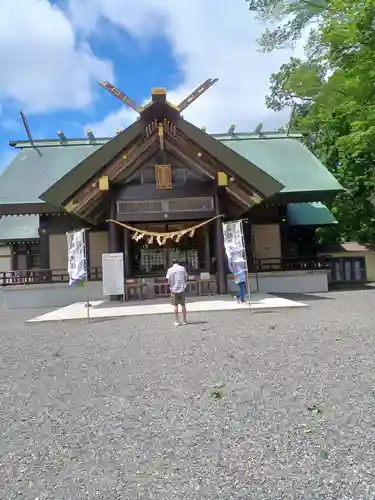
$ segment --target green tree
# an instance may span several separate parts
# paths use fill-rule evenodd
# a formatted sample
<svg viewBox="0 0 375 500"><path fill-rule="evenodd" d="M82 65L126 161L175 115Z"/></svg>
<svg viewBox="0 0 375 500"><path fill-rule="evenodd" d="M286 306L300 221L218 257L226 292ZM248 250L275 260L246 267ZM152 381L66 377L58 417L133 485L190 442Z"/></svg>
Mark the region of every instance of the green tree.
<svg viewBox="0 0 375 500"><path fill-rule="evenodd" d="M299 39L306 29L311 28L310 35L311 40L316 38L317 31L311 27L320 25L322 18L329 8L329 2L326 0L246 0L249 6L249 10L255 13L258 19L265 21L272 25L272 29L267 28L260 38L259 42L263 51L269 52L275 49L288 47L292 45Z"/></svg>
<svg viewBox="0 0 375 500"><path fill-rule="evenodd" d="M270 86L270 95L266 97L266 106L278 112L286 106L290 106L297 102L301 105L311 101L319 92L324 81L325 72L318 63L309 62L305 62L298 58L292 57L288 63L282 65L279 72L271 75Z"/></svg>
<svg viewBox="0 0 375 500"><path fill-rule="evenodd" d="M281 67L279 72L271 76L270 94L266 98L267 105L274 110L280 110L294 102L297 104L293 125L301 130L308 138L308 145L332 172L347 191L336 198L330 207L341 224L336 228L328 228L320 232L323 239L357 240L375 243L375 209L369 201L375 194L375 0L334 0L329 2L329 10L321 16L314 56L311 44L309 57L305 60L293 58Z"/></svg>

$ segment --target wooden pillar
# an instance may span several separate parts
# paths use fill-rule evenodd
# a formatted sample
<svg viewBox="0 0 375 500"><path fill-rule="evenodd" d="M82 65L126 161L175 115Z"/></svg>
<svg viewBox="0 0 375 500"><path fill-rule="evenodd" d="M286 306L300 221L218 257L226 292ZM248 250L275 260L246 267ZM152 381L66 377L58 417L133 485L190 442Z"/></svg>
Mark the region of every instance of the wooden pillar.
<svg viewBox="0 0 375 500"><path fill-rule="evenodd" d="M204 244L204 269L206 272L210 272L211 264L210 245L209 230L209 226L207 223L203 228L204 232L204 236L203 240Z"/></svg>
<svg viewBox="0 0 375 500"><path fill-rule="evenodd" d="M32 266L31 265L31 245L28 241L25 245L26 255L26 270L30 270Z"/></svg>
<svg viewBox="0 0 375 500"><path fill-rule="evenodd" d="M8 245L9 246L11 258L11 271L15 271L18 270L18 259L16 251L17 245L18 244L12 243Z"/></svg>
<svg viewBox="0 0 375 500"><path fill-rule="evenodd" d="M131 238L130 231L126 228L123 229L124 249L124 265L125 277L130 277L132 276L131 267L131 257L130 250Z"/></svg>
<svg viewBox="0 0 375 500"><path fill-rule="evenodd" d="M217 274L217 288L219 294L227 294L227 281L225 261L226 257L225 253L223 236L222 221L221 216L214 220L215 246L215 251ZM218 195L215 195L215 214L220 216L220 204L219 200Z"/></svg>
<svg viewBox="0 0 375 500"><path fill-rule="evenodd" d="M39 240L40 262L40 268L43 270L50 270L50 250L49 239L48 222L46 216L40 215L39 230ZM51 272L47 272L42 274L45 281L49 281L51 278Z"/></svg>
<svg viewBox="0 0 375 500"><path fill-rule="evenodd" d="M250 219L248 219L243 221L243 227L245 246L246 256L248 268L249 272L253 272L254 268L254 264L253 259L254 261L253 248L252 227Z"/></svg>
<svg viewBox="0 0 375 500"><path fill-rule="evenodd" d="M108 247L109 253L116 253L118 250L118 246L117 225L113 223L109 222L108 225ZM115 199L111 199L110 204L110 211L109 218L113 220L116 220L116 203Z"/></svg>
<svg viewBox="0 0 375 500"><path fill-rule="evenodd" d="M284 264L283 259L289 257L289 226L287 218L287 209L286 205L279 207L279 218L280 222L279 226L280 236L281 255L282 261L282 265Z"/></svg>
<svg viewBox="0 0 375 500"><path fill-rule="evenodd" d="M87 230L85 232L85 247L86 265L87 275L87 279L90 280L90 266L91 268L90 261L90 232L91 231Z"/></svg>
<svg viewBox="0 0 375 500"><path fill-rule="evenodd" d="M109 253L116 253L119 251L118 230L118 225L109 221L108 226L108 249ZM114 197L111 197L110 204L109 214L109 218L116 221L116 201ZM121 300L121 296L111 295L109 300L112 302Z"/></svg>

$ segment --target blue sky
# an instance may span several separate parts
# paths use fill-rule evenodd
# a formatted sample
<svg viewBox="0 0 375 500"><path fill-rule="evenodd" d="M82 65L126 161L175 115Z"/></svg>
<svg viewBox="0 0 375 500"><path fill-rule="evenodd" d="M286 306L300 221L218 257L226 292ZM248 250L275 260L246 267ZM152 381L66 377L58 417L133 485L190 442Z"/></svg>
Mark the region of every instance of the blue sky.
<svg viewBox="0 0 375 500"><path fill-rule="evenodd" d="M114 65L114 71L115 79L111 79L126 93L137 102L142 103L150 93L151 88L157 86L174 87L180 83L181 77L177 63L172 54L168 40L162 37L155 38L152 44L148 42L144 45L123 32L122 37L126 42L127 47L132 49L127 52L117 45L113 46L105 40L93 40L92 47L98 57L107 58L109 53ZM27 119L31 130L35 138L56 137L56 131L62 129L68 137L83 137L85 124L94 121L100 121L110 114L115 112L125 106L93 81L93 101L91 105L82 109L65 109L53 110L40 113L27 112ZM0 123L1 134L0 139L2 143L14 139L26 138L19 112L22 108L22 103L13 102L9 105L4 101L3 106L3 119ZM107 75L103 73L103 80Z"/></svg>
<svg viewBox="0 0 375 500"><path fill-rule="evenodd" d="M256 38L263 28L247 9L245 0L232 0L230 11L227 0L166 0L161 4L155 0L19 0L18 2L0 2L0 69L0 170L8 163L14 151L7 146L9 140L27 138L18 113L21 109L26 113L33 136L37 138L56 137L56 131L62 129L68 137L83 136L87 128L92 128L96 135L114 135L116 128L124 128L135 119L134 113L96 84L97 79L108 80L141 104L149 98L151 88L162 86L169 90L169 99L176 104L207 78L219 77L219 82L186 111L185 118L200 126L205 124L210 132L224 132L235 122L238 130L247 131L254 129L259 122L264 123L264 127L271 130L285 123L286 115L275 115L265 108L264 97L267 92L270 74L289 58L290 53L280 52L265 56L257 50Z"/></svg>

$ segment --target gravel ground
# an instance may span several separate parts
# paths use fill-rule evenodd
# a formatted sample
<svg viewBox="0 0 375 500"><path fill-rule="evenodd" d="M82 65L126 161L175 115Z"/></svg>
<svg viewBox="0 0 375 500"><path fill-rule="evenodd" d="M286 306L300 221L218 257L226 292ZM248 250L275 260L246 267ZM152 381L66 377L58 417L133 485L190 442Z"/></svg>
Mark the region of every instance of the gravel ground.
<svg viewBox="0 0 375 500"><path fill-rule="evenodd" d="M172 316L122 318L86 324L77 322L25 324L24 320L36 313L0 313L1 348L0 353L0 499L104 499L213 500L248 499L371 500L375 498L375 402L375 290L332 293L309 299L310 307L251 314L247 311L195 314L190 316L191 325L177 328L171 326Z"/></svg>

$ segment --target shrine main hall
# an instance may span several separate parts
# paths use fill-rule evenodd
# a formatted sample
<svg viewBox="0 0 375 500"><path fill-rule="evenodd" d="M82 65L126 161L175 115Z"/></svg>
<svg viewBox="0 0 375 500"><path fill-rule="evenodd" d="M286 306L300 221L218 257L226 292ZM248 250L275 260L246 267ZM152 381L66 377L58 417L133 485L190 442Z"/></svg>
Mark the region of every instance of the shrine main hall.
<svg viewBox="0 0 375 500"><path fill-rule="evenodd" d="M104 88L138 113L138 118L127 128L108 138L97 137L90 129L85 137L72 139L59 130L56 139L34 139L25 121L28 139L11 141L10 145L19 152L0 177L0 286L34 285L50 283L52 288L67 280L67 254L66 231L87 228L86 248L89 281L101 283L102 253L121 252L124 256L125 281L150 284L164 279L167 269L176 257L194 280L209 276L217 293L226 294L232 285L223 243L222 221L242 219L252 289L269 293L323 291L328 287L329 270L318 254L315 233L319 226L338 223L325 204L334 198L343 189L334 177L305 145L301 134L284 132L265 132L259 127L251 133L237 132L233 125L226 133L210 134L204 127L199 128L183 118L183 111L217 80L208 80L179 105L169 103L165 89L153 89L150 102L141 108L127 96L107 82L100 82ZM172 233L176 236L157 238L159 234L168 235Z"/></svg>

